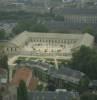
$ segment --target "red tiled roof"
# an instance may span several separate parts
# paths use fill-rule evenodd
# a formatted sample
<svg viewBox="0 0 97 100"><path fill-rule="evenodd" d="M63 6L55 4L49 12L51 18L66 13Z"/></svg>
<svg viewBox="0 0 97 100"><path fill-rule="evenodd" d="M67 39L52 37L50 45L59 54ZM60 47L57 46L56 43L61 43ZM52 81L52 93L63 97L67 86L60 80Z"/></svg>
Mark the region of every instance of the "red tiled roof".
<svg viewBox="0 0 97 100"><path fill-rule="evenodd" d="M17 86L18 86L21 80L24 80L26 84L26 86L27 86L29 90L31 90L35 89L38 83L38 80L33 78L32 75L32 70L28 69L30 68L23 67L23 68L18 69L15 74L13 78L11 83Z"/></svg>
<svg viewBox="0 0 97 100"><path fill-rule="evenodd" d="M38 80L32 79L31 80L28 87L29 90L35 90L36 89L38 84Z"/></svg>

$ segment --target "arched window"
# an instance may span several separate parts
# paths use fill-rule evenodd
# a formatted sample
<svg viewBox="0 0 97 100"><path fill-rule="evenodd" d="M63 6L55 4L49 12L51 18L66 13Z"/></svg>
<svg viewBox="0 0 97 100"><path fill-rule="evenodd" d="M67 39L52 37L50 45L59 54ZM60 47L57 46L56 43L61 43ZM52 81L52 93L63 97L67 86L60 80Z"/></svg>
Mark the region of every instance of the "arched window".
<svg viewBox="0 0 97 100"><path fill-rule="evenodd" d="M8 48L5 49L8 51Z"/></svg>
<svg viewBox="0 0 97 100"><path fill-rule="evenodd" d="M66 43L66 40L64 40L64 43Z"/></svg>
<svg viewBox="0 0 97 100"><path fill-rule="evenodd" d="M13 50L13 48L11 48L11 53Z"/></svg>
<svg viewBox="0 0 97 100"><path fill-rule="evenodd" d="M16 47L15 50L16 52Z"/></svg>
<svg viewBox="0 0 97 100"><path fill-rule="evenodd" d="M56 41L54 38L53 43L57 43L57 39Z"/></svg>

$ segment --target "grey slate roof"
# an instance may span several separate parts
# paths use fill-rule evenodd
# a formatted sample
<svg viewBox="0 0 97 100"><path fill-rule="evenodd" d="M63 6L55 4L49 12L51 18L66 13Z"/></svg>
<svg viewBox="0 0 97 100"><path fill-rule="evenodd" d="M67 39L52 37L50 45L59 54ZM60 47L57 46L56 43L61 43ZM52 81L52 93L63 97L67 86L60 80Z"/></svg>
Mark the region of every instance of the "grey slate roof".
<svg viewBox="0 0 97 100"><path fill-rule="evenodd" d="M81 78L84 74L82 72L75 70L65 67L60 68L57 72L56 70L56 74L60 74L70 76L77 78Z"/></svg>
<svg viewBox="0 0 97 100"><path fill-rule="evenodd" d="M73 93L67 92L49 92L45 91L43 92L33 92L28 94L29 99L27 100L72 100L73 95L71 94Z"/></svg>
<svg viewBox="0 0 97 100"><path fill-rule="evenodd" d="M39 62L29 61L22 61L21 64L24 64L25 66L25 64L31 67L32 68L37 68L43 71L46 71L47 70L48 72L49 68L54 68L56 66L51 65L51 64Z"/></svg>
<svg viewBox="0 0 97 100"><path fill-rule="evenodd" d="M82 15L97 15L97 7L96 9L82 8L59 8L61 9L57 8L59 9L54 9L54 11L53 11L55 14L64 15L68 14L73 15L71 14Z"/></svg>
<svg viewBox="0 0 97 100"><path fill-rule="evenodd" d="M47 74L51 76L49 77L65 80L63 81L70 82L76 84L78 84L80 80L85 74L79 71L75 70L72 69L68 67L64 67L62 66L58 69L55 68L55 66L44 63L39 62L35 62L31 61L32 62L26 62L24 63L29 65L27 66L30 66L32 68L36 68L40 70L42 71L40 72L44 71L42 72L46 71Z"/></svg>
<svg viewBox="0 0 97 100"><path fill-rule="evenodd" d="M63 67L57 70L55 70L52 72L48 71L50 72L52 77L61 79L65 81L73 83L78 84L80 80L85 74L79 71L71 69L66 67Z"/></svg>

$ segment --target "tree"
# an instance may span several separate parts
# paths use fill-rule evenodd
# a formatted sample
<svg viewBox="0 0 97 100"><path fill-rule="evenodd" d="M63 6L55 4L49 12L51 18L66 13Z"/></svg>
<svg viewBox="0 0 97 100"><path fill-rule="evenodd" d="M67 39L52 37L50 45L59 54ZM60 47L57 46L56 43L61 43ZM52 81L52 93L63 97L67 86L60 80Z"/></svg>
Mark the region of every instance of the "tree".
<svg viewBox="0 0 97 100"><path fill-rule="evenodd" d="M86 28L82 31L85 33L95 34L93 33L95 33L92 27L90 26L89 26L85 27Z"/></svg>
<svg viewBox="0 0 97 100"><path fill-rule="evenodd" d="M84 93L83 95L82 93L80 100L97 100L97 94L89 93Z"/></svg>
<svg viewBox="0 0 97 100"><path fill-rule="evenodd" d="M1 67L7 70L8 74L7 77L8 75L8 83L9 81L9 73L8 60L8 56L4 54L1 54L0 57L0 67Z"/></svg>
<svg viewBox="0 0 97 100"><path fill-rule="evenodd" d="M0 59L0 66L5 69L8 70L8 59L7 55L3 54L1 54Z"/></svg>
<svg viewBox="0 0 97 100"><path fill-rule="evenodd" d="M16 34L18 34L26 30L32 32L48 32L48 28L40 22L39 24L37 18L35 18L31 20L22 21L18 22L18 24L13 28L13 32Z"/></svg>
<svg viewBox="0 0 97 100"><path fill-rule="evenodd" d="M22 79L19 84L19 87L17 89L17 100L28 100L27 92L27 88L25 83Z"/></svg>
<svg viewBox="0 0 97 100"><path fill-rule="evenodd" d="M87 76L83 76L85 77L82 77L79 83L78 87L78 91L82 93L83 92L88 90L89 82L89 78Z"/></svg>
<svg viewBox="0 0 97 100"><path fill-rule="evenodd" d="M48 32L48 28L44 25L40 23L41 24L37 24L29 28L31 29L28 31L37 32Z"/></svg>
<svg viewBox="0 0 97 100"><path fill-rule="evenodd" d="M37 90L42 91L43 89L43 84L40 84L37 86Z"/></svg>
<svg viewBox="0 0 97 100"><path fill-rule="evenodd" d="M5 38L6 32L2 29L0 31L0 40L6 39Z"/></svg>
<svg viewBox="0 0 97 100"><path fill-rule="evenodd" d="M56 90L55 83L53 80L48 80L48 86L47 87L48 91L55 91Z"/></svg>
<svg viewBox="0 0 97 100"><path fill-rule="evenodd" d="M29 20L28 22L24 21L19 21L21 22L18 22L16 26L13 28L13 32L16 34L18 34L24 31L29 29L30 25L30 24Z"/></svg>
<svg viewBox="0 0 97 100"><path fill-rule="evenodd" d="M97 44L97 32L96 27L89 26L85 27L85 29L83 31L83 33L89 33L95 37L95 41Z"/></svg>
<svg viewBox="0 0 97 100"><path fill-rule="evenodd" d="M81 49L77 51L72 54L72 58L70 63L72 68L80 71L83 72L88 75L90 79L97 79L97 73L96 75L97 71L97 51L92 49L88 47L83 46L80 48Z"/></svg>

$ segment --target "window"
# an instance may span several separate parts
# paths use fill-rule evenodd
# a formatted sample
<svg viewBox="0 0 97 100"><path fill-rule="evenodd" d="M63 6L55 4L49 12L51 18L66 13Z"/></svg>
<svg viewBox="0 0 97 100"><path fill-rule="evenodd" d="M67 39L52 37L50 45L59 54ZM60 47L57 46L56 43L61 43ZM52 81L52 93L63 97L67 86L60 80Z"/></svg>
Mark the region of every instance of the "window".
<svg viewBox="0 0 97 100"><path fill-rule="evenodd" d="M53 100L57 100L57 96L56 95L53 99Z"/></svg>
<svg viewBox="0 0 97 100"><path fill-rule="evenodd" d="M11 48L11 52L13 49L14 48Z"/></svg>
<svg viewBox="0 0 97 100"><path fill-rule="evenodd" d="M15 47L15 52L17 50Z"/></svg>
<svg viewBox="0 0 97 100"><path fill-rule="evenodd" d="M36 100L40 100L40 97L38 95Z"/></svg>
<svg viewBox="0 0 97 100"><path fill-rule="evenodd" d="M8 48L5 49L8 51Z"/></svg>
<svg viewBox="0 0 97 100"><path fill-rule="evenodd" d="M42 96L42 100L45 100L45 96Z"/></svg>

